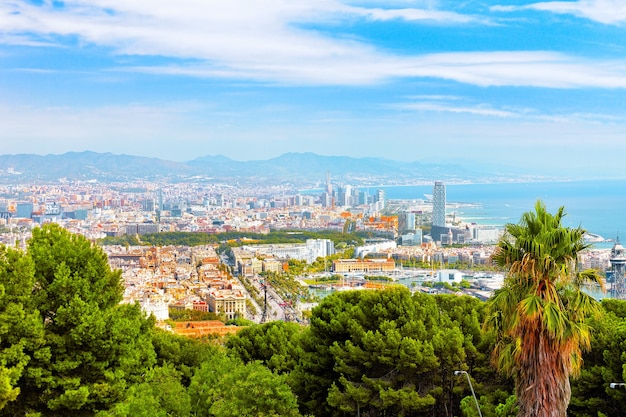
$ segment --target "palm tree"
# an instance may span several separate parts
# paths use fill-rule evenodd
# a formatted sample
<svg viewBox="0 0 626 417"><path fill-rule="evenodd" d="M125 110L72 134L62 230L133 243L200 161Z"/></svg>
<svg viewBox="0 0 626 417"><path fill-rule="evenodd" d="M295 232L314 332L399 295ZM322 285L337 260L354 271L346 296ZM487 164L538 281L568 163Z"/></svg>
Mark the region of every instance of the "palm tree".
<svg viewBox="0 0 626 417"><path fill-rule="evenodd" d="M578 375L582 362L582 351L590 348L590 328L585 323L586 317L599 315L602 311L600 303L582 291L581 286L586 283L597 283L604 289L599 273L594 270L578 271L577 266L579 253L588 247L583 238L585 231L581 228L567 228L562 226L561 221L565 214L562 206L554 215L547 212L545 206L541 201L537 201L534 212L527 212L523 214L519 224L508 224L492 257L493 263L508 270L504 284L489 301L486 328L495 331L497 342L492 356L499 369L514 377L520 417L564 417L571 397L569 377Z"/></svg>

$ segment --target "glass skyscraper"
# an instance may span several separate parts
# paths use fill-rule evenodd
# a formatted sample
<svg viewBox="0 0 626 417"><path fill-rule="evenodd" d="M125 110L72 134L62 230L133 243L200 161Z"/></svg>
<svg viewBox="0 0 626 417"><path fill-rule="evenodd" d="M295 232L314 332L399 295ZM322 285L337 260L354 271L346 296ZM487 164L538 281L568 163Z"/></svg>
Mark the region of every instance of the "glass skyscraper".
<svg viewBox="0 0 626 417"><path fill-rule="evenodd" d="M433 189L433 194L432 203L433 207L432 220L432 225L435 226L446 227L446 193L445 184L441 181L435 181Z"/></svg>

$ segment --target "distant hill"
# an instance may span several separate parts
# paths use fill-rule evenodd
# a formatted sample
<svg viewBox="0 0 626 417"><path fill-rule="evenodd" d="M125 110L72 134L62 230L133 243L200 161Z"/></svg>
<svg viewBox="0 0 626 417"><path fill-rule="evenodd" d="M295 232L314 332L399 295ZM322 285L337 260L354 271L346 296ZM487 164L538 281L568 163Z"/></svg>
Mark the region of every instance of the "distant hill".
<svg viewBox="0 0 626 417"><path fill-rule="evenodd" d="M21 178L28 180L57 180L63 178L70 180L122 180L138 178L157 178L183 174L190 169L188 165L159 159L125 155L117 155L110 153L98 153L87 151L83 152L70 152L59 155L38 155L32 154L0 155L0 170L6 173L11 170L20 174L10 175L14 180Z"/></svg>
<svg viewBox="0 0 626 417"><path fill-rule="evenodd" d="M469 181L494 180L494 174L503 179L517 177L518 173L508 172L480 171L457 164L427 164L416 162L401 162L378 158L355 158L343 156L324 156L312 153L288 153L266 160L236 161L224 156L203 156L187 162L175 162L154 158L85 151L81 152L70 152L58 155L38 155L32 154L0 155L0 169L2 182L19 182L71 180L128 181L139 179L177 181L223 181L234 180L255 183L291 183L301 185L322 184L329 171L334 181L345 181L354 184L397 184L438 179L445 180L464 180Z"/></svg>

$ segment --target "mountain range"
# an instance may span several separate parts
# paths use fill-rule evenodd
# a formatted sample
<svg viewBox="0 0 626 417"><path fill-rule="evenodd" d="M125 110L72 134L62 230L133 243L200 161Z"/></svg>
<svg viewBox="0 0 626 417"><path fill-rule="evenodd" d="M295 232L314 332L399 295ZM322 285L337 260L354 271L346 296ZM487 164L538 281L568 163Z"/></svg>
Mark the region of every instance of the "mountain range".
<svg viewBox="0 0 626 417"><path fill-rule="evenodd" d="M286 153L277 157L265 160L237 161L221 155L200 157L186 162L176 162L155 158L86 151L44 155L28 154L0 155L0 177L4 183L44 182L64 180L73 181L130 181L134 180L171 181L198 181L266 183L290 183L300 185L313 185L323 183L328 172L335 181L343 181L353 184L406 184L439 179L449 181L477 181L512 180L524 174L509 167L468 167L458 164L404 162L378 158L356 158L344 156L327 156L311 153Z"/></svg>

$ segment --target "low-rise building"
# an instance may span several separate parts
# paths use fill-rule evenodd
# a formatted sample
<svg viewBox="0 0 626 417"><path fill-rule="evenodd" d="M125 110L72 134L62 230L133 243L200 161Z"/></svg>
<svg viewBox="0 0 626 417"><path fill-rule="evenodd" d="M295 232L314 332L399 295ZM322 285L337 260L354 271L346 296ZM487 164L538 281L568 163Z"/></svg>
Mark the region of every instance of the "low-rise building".
<svg viewBox="0 0 626 417"><path fill-rule="evenodd" d="M209 310L217 314L224 314L229 319L233 319L237 317L245 317L246 310L245 295L241 289L231 287L223 289L216 288L212 288L209 290L208 299Z"/></svg>
<svg viewBox="0 0 626 417"><path fill-rule="evenodd" d="M340 259L333 261L333 271L339 273L359 273L382 272L391 272L395 270L395 263L393 259Z"/></svg>

